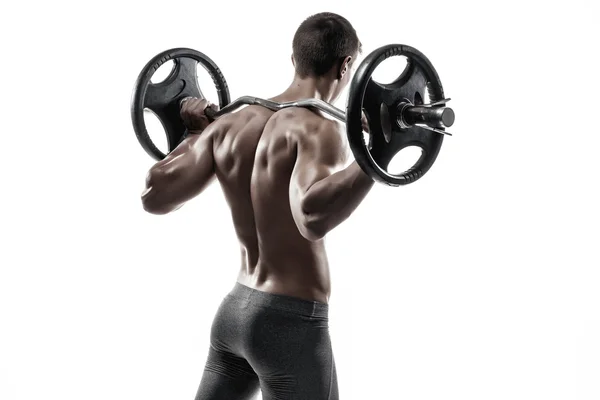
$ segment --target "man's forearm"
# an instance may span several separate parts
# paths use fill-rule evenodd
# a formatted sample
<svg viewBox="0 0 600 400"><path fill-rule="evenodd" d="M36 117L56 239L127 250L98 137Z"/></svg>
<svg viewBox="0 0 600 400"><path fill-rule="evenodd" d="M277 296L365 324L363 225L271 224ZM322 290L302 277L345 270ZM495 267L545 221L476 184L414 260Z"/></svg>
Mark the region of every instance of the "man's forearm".
<svg viewBox="0 0 600 400"><path fill-rule="evenodd" d="M307 226L319 237L323 236L349 217L363 200L374 185L374 181L364 173L355 161L346 168L314 184L307 192L302 204L302 209L306 219Z"/></svg>

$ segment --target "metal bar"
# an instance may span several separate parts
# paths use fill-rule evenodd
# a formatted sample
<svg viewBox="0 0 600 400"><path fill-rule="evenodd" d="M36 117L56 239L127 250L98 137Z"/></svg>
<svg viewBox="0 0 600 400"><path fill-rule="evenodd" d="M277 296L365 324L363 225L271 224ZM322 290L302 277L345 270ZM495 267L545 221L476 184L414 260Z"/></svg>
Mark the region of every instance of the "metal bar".
<svg viewBox="0 0 600 400"><path fill-rule="evenodd" d="M242 96L216 112L209 108L205 110L209 118L216 119L224 115L232 112L246 105L260 105L273 111L277 111L291 107L302 107L315 108L328 114L345 123L347 118L343 111L322 100L312 98L295 101L280 103L252 96ZM436 128L441 127L449 127L453 125L454 121L454 113L452 109L445 107L407 106L400 111L402 118L409 125L417 125L440 134L450 135L452 134Z"/></svg>
<svg viewBox="0 0 600 400"><path fill-rule="evenodd" d="M242 96L216 112L212 112L210 108L206 110L208 116L213 119L216 119L228 113L235 111L245 105L259 105L267 108L273 111L277 111L291 107L302 107L315 108L328 114L343 122L346 122L346 116L343 111L322 100L316 99L306 99L295 101L280 103L260 98L249 96Z"/></svg>

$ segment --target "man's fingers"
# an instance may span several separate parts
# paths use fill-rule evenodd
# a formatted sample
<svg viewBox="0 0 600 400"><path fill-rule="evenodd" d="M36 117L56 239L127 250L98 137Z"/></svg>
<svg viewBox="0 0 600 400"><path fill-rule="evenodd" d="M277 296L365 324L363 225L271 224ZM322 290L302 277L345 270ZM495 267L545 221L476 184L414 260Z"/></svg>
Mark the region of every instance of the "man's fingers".
<svg viewBox="0 0 600 400"><path fill-rule="evenodd" d="M181 108L185 107L189 109L190 108L202 107L202 109L206 108L210 103L205 99L201 99L194 97L186 97L181 100L180 104Z"/></svg>
<svg viewBox="0 0 600 400"><path fill-rule="evenodd" d="M218 106L215 110L215 105L203 98L187 97L181 100L181 107L180 114L184 123L188 129L204 129L210 122L210 118L207 114L208 109L218 111Z"/></svg>
<svg viewBox="0 0 600 400"><path fill-rule="evenodd" d="M199 108L201 105L201 107L203 111L212 106L212 103L211 103L205 99L202 99L200 103L199 104Z"/></svg>
<svg viewBox="0 0 600 400"><path fill-rule="evenodd" d="M180 108L183 112L184 109L189 107L189 105L190 101L194 99L194 97L189 96L184 98L180 101Z"/></svg>

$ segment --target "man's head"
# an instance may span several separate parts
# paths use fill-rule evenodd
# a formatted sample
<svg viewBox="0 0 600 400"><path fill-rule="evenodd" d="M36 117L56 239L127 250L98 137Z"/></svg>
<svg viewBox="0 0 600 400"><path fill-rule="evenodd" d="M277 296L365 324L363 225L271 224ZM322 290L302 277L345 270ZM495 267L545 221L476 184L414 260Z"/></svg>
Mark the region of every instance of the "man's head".
<svg viewBox="0 0 600 400"><path fill-rule="evenodd" d="M296 71L297 76L301 78L321 78L330 79L335 87L333 97L337 97L350 80L351 73L354 62L362 47L355 30L347 19L337 14L326 12L311 16L301 23L296 32L293 39L293 53L292 58Z"/></svg>

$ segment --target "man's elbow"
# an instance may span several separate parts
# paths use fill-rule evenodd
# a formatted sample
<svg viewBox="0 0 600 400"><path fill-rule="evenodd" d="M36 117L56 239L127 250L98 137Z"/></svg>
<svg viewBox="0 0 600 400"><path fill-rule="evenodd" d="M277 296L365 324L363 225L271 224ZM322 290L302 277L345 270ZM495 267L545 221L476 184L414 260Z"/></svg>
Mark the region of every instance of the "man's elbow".
<svg viewBox="0 0 600 400"><path fill-rule="evenodd" d="M153 188L149 187L142 193L141 198L142 206L145 211L151 214L158 215L163 215L169 213L170 211L166 206L159 201L158 196L155 196L153 192Z"/></svg>
<svg viewBox="0 0 600 400"><path fill-rule="evenodd" d="M327 226L325 222L321 219L317 217L309 215L304 215L302 226L300 232L303 237L308 240L314 242L322 240L328 232Z"/></svg>
<svg viewBox="0 0 600 400"><path fill-rule="evenodd" d="M154 215L164 215L169 213L172 211L170 208L166 207L150 202L146 201L142 198L142 204L144 211Z"/></svg>
<svg viewBox="0 0 600 400"><path fill-rule="evenodd" d="M167 203L164 198L164 190L161 189L169 179L168 173L161 168L155 168L149 171L146 183L147 188L144 191L141 196L141 200L143 208L147 213L158 215L163 215L172 211L172 208Z"/></svg>

